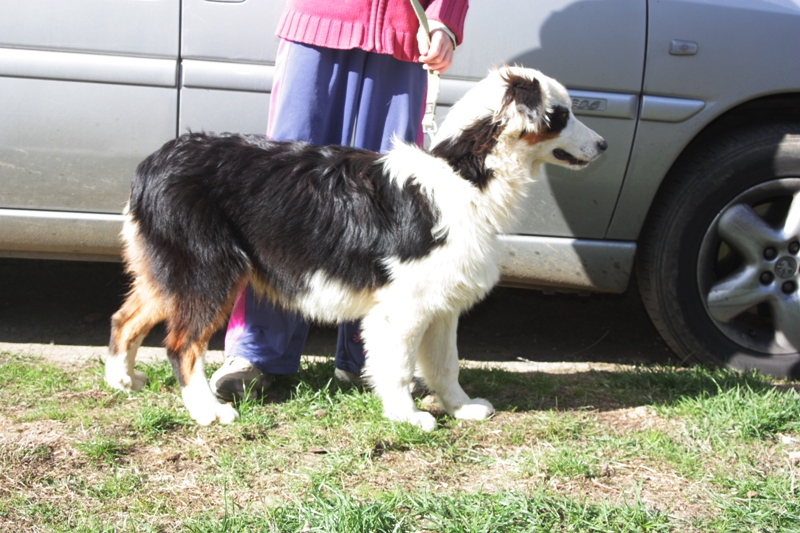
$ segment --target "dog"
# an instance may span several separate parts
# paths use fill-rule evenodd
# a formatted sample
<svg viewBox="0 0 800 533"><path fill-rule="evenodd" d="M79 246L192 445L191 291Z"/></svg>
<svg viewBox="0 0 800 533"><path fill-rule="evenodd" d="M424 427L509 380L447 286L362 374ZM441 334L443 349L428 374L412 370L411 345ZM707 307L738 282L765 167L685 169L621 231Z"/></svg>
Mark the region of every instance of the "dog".
<svg viewBox="0 0 800 533"><path fill-rule="evenodd" d="M330 324L360 319L367 356L363 376L381 400L385 417L431 430L437 425L431 413L417 410L408 391L416 367L443 409L457 419L485 419L495 412L488 400L468 397L459 384L456 332L459 315L486 296L499 279L495 237L508 227L529 183L541 176L544 162L579 169L603 154L607 141L574 117L566 88L536 70L508 66L495 69L453 106L427 150L399 142L385 155L344 146L316 146L301 142L276 142L254 135L190 133L168 142L136 167L123 232L125 265L133 280L131 290L119 311L113 315L109 354L105 363L105 380L111 387L125 391L141 390L147 378L133 367L138 347L153 325L166 321L166 349L189 414L198 424L231 423L239 416L233 406L219 402L209 388L204 369L204 354L210 337L227 319L239 288L248 281L263 298L312 320Z"/></svg>

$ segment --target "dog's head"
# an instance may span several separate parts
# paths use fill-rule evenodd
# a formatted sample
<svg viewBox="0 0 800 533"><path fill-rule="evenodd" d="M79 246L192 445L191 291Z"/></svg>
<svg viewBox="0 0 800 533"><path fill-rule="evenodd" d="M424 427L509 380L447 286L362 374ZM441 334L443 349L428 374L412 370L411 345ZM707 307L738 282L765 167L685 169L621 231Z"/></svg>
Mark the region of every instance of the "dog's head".
<svg viewBox="0 0 800 533"><path fill-rule="evenodd" d="M496 114L496 118L506 124L507 134L520 136L521 140L535 149L536 160L573 168L581 168L601 155L607 149L607 143L601 136L586 126L573 115L571 108L571 100L565 88L555 80L533 70L507 67L497 72L506 88L502 103Z"/></svg>
<svg viewBox="0 0 800 533"><path fill-rule="evenodd" d="M517 67L503 67L492 72L453 106L432 144L432 152L444 153L460 144L464 156L481 159L481 165L486 165L485 158L502 146L504 150L523 154L530 164L550 163L575 169L581 168L597 158L606 150L607 144L604 139L577 119L571 111L571 100L566 90L560 83L536 70ZM445 159L453 160L452 154Z"/></svg>

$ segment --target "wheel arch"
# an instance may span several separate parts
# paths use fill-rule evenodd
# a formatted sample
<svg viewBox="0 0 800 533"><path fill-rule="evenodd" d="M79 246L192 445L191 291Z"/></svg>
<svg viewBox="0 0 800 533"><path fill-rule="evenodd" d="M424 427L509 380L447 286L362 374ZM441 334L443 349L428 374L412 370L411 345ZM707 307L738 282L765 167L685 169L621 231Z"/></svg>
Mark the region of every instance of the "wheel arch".
<svg viewBox="0 0 800 533"><path fill-rule="evenodd" d="M800 92L765 96L742 103L722 113L704 127L688 142L675 159L661 181L637 232L637 242L641 237L642 233L646 231L664 196L669 195L668 191L680 174L683 167L700 149L715 142L722 135L727 135L734 131L757 127L771 123L800 122Z"/></svg>
<svg viewBox="0 0 800 533"><path fill-rule="evenodd" d="M742 103L726 111L712 121L697 134L684 149L676 160L673 167L699 147L714 140L717 136L731 131L770 123L789 122L800 122L800 92L765 96ZM664 178L668 179L672 170Z"/></svg>

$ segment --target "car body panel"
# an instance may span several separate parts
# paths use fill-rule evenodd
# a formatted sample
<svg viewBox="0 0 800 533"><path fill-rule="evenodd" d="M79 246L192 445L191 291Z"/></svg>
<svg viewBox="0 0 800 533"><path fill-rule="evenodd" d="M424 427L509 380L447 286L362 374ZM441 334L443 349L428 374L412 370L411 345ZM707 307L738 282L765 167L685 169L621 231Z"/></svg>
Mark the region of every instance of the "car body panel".
<svg viewBox="0 0 800 533"><path fill-rule="evenodd" d="M192 0L183 0L183 25L181 47L183 62L179 131L233 131L245 133L262 133L266 131L270 94L279 40L273 35L284 6L283 2L251 2Z"/></svg>
<svg viewBox="0 0 800 533"><path fill-rule="evenodd" d="M120 214L129 193L130 176L139 160L176 134L179 2L167 0L139 1L135 0L64 2L60 0L0 0L0 60L0 208L8 208Z"/></svg>
<svg viewBox="0 0 800 533"><path fill-rule="evenodd" d="M11 208L106 213L121 213L130 192L130 177L134 168L145 154L153 151L175 134L175 117L177 113L177 95L171 88L18 78L0 78L0 208Z"/></svg>
<svg viewBox="0 0 800 533"><path fill-rule="evenodd" d="M279 18L284 8L284 1L270 1L224 2L204 0L183 0L183 23L181 39L181 56L185 59L201 59L234 63L274 64L278 48L279 41L274 35Z"/></svg>
<svg viewBox="0 0 800 533"><path fill-rule="evenodd" d="M644 59L645 0L621 0L603 8L589 2L582 6L570 1L555 2L532 9L526 0L507 1L500 11L490 2L473 2L466 23L464 44L459 47L453 66L443 79L438 117L444 117L446 109L487 73L492 64L513 63L540 69L558 78L592 70L592 74L583 78L583 91L593 90L594 98L614 102L623 101L624 105L606 105L587 114L586 123L605 135L611 147L603 159L594 165L591 172L572 172L559 168L549 169L549 179L536 183L514 229L514 233L587 238L602 238L610 220L628 160L635 129L635 97L641 89ZM272 71L261 62L273 62L278 47L274 38L265 38L263 21L270 21L265 27L275 27L282 8L281 3L226 3L190 0L185 3L182 49L183 65L183 86L181 102L181 131L198 130L265 132ZM487 27L500 30L506 25L508 12L526 13L526 32L512 32L509 38L470 39L469 35L487 34ZM597 23L598 16L602 21L598 31L571 41L562 34L563 26L582 27ZM549 47L566 49L549 57L570 58L569 64L559 61L547 62L542 43ZM605 54L599 47L610 41L623 56ZM255 117L244 111L254 102L259 102L264 112Z"/></svg>
<svg viewBox="0 0 800 533"><path fill-rule="evenodd" d="M584 171L575 172L559 167L548 167L548 179L539 181L533 185L513 232L526 235L590 238L603 238L610 221L628 161L636 124L636 107L643 80L646 20L646 4L645 0L589 1L576 2L565 0L533 4L525 0L504 1L500 7L496 2L472 2L466 23L464 43L457 51L454 63L443 81L443 92L449 78L478 81L490 67L508 63L537 69L558 80L570 89L573 98L578 98L582 91L591 91L597 99L627 102L621 115L614 106L601 110L575 109L581 119L607 139L610 147L603 158ZM518 18L523 22L510 22L510 14Z"/></svg>
<svg viewBox="0 0 800 533"><path fill-rule="evenodd" d="M194 131L204 131L254 133L262 133L266 132L271 87L274 73L274 65L267 65L187 59L183 63L180 107L179 128L181 132Z"/></svg>
<svg viewBox="0 0 800 533"><path fill-rule="evenodd" d="M2 246L1 257L51 259L94 261L118 261L120 256L120 241L119 236L123 222L123 215L117 214L78 213L74 212L12 209L0 209L0 242Z"/></svg>
<svg viewBox="0 0 800 533"><path fill-rule="evenodd" d="M798 0L648 0L557 0L547 2L472 0L466 22L464 43L458 48L453 65L442 80L437 118L494 66L509 63L538 69L569 87L575 114L607 139L610 147L602 159L578 173L548 166L546 178L535 183L510 235L500 236L500 264L507 284L575 290L624 291L632 269L637 237L659 185L680 154L711 121L749 99L763 95L800 92L800 19ZM20 257L56 257L93 260L119 258L119 233L132 171L140 160L178 133L194 130L264 133L279 41L273 36L284 2L229 0L85 0L79 3L56 0L0 0L0 37L0 255Z"/></svg>
<svg viewBox="0 0 800 533"><path fill-rule="evenodd" d="M605 237L612 239L636 240L652 201L664 177L687 145L712 121L739 105L756 98L777 94L800 94L800 3L796 0L670 0L649 2L647 60L643 98L664 97L704 102L704 108L687 119L676 123L664 121L662 116L644 113L638 127L630 164L614 215ZM669 53L674 40L696 43L697 53L689 55Z"/></svg>
<svg viewBox="0 0 800 533"><path fill-rule="evenodd" d="M546 291L561 290L585 292L589 286L594 291L602 292L621 293L626 290L631 275L636 247L635 243L603 240L572 239L555 237L515 235L500 235L498 261L505 285L529 288L533 286ZM535 272L530 265L536 265Z"/></svg>
<svg viewBox="0 0 800 533"><path fill-rule="evenodd" d="M458 48L453 66L447 73L447 77L478 80L483 77L490 67L516 63L541 70L573 90L595 90L613 93L638 93L641 88L644 65L644 48L646 33L646 0L557 0L533 3L527 0L507 0L501 3L484 0L476 1L472 0L466 22L464 43Z"/></svg>
<svg viewBox="0 0 800 533"><path fill-rule="evenodd" d="M119 56L158 57L176 58L178 54L178 28L180 13L180 2L173 0L82 0L75 2L60 0L0 0L0 47L67 51L98 52Z"/></svg>

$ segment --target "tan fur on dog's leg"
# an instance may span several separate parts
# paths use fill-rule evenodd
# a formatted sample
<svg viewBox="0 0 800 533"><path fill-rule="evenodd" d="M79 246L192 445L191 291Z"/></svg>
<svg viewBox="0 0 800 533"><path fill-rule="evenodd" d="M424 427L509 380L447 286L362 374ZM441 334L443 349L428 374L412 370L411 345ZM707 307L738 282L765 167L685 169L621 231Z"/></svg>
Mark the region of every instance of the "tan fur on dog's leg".
<svg viewBox="0 0 800 533"><path fill-rule="evenodd" d="M135 359L139 348L146 335L153 327L164 319L162 308L161 299L151 290L150 285L140 279L136 283L132 291L121 308L112 318L112 329L108 355L105 362L105 380L110 387L127 392L141 390L147 381L146 375L142 372L134 370Z"/></svg>
<svg viewBox="0 0 800 533"><path fill-rule="evenodd" d="M219 402L211 390L205 372L204 362L206 349L211 336L225 318L230 308L226 305L224 311L220 312L212 324L208 326L197 339L187 343L187 335L186 330L175 325L175 317L180 317L177 308L168 321L169 333L166 340L167 355L181 387L181 393L184 404L192 418L200 425L209 425L217 421L223 424L229 424L239 418L239 414L231 405ZM233 295L229 300L233 301Z"/></svg>
<svg viewBox="0 0 800 533"><path fill-rule="evenodd" d="M131 342L126 351L115 354L109 354L105 361L105 380L110 387L127 392L134 391L140 391L147 382L147 378L145 374L134 369L136 355L146 335L141 335Z"/></svg>

